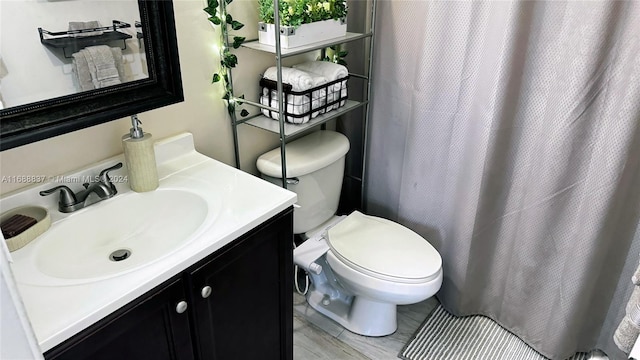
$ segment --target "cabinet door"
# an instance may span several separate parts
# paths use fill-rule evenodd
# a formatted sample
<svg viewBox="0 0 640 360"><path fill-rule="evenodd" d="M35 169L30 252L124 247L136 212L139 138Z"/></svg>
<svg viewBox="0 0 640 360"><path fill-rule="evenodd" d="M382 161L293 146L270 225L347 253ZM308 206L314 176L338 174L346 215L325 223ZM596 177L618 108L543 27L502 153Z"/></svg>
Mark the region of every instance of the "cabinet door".
<svg viewBox="0 0 640 360"><path fill-rule="evenodd" d="M199 359L216 360L262 360L293 359L292 326L292 211L287 211L244 236L218 254L211 260L191 273L191 287L194 298L193 322L196 328L196 349Z"/></svg>
<svg viewBox="0 0 640 360"><path fill-rule="evenodd" d="M183 281L179 279L140 299L135 301L107 317L91 327L45 354L45 359L94 360L139 360L144 359L165 360L194 360L193 350L190 333L188 311L178 313L177 308L178 302L186 300Z"/></svg>

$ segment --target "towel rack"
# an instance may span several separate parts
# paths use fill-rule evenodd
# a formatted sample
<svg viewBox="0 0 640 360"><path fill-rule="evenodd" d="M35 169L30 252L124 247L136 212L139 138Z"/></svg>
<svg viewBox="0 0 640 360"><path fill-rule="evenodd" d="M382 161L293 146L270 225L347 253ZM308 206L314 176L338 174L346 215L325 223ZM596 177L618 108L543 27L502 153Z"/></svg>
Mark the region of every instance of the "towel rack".
<svg viewBox="0 0 640 360"><path fill-rule="evenodd" d="M86 29L55 32L48 31L40 27L38 29L41 43L47 46L55 48L63 48L63 53L65 58L72 58L71 54L88 46L105 44L114 41L123 41L122 51L126 49L126 39L133 38L131 35L118 31L118 29L128 28L132 26L128 23L117 20L113 20L112 26L99 27ZM83 36L78 37L72 35L99 31L103 33L99 35ZM70 54L66 53L69 48Z"/></svg>
<svg viewBox="0 0 640 360"><path fill-rule="evenodd" d="M139 40L144 38L143 34L141 30L136 32L138 41ZM142 28L142 24L141 22L136 20L134 24L135 26L135 28L140 29Z"/></svg>

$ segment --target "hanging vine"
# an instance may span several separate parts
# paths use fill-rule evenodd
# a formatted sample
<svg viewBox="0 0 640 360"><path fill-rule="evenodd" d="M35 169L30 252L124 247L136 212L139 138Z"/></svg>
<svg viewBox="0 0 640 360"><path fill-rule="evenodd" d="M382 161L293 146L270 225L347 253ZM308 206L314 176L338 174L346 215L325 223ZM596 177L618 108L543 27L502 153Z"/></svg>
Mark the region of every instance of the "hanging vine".
<svg viewBox="0 0 640 360"><path fill-rule="evenodd" d="M233 0L223 0L223 4L217 0L207 0L207 7L203 9L209 16L208 19L213 25L220 26L220 40L219 44L220 54L220 67L219 71L213 74L212 83L222 82L225 92L222 98L226 101L229 114L232 115L236 112L236 106L243 103L237 100L233 96L233 90L228 73L230 69L236 67L238 60L236 55L232 53L230 47L237 50L245 40L245 37L233 36L233 40L231 44L229 42L229 27L233 30L239 30L245 25L234 19L226 10L226 6L232 3ZM249 114L246 109L242 109L240 114L243 118ZM244 95L237 97L243 99Z"/></svg>

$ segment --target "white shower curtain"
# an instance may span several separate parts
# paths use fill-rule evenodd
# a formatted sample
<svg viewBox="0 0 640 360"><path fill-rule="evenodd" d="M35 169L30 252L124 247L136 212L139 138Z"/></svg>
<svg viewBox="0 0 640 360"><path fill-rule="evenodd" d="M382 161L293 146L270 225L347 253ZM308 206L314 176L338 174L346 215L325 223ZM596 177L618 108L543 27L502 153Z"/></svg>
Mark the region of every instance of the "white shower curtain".
<svg viewBox="0 0 640 360"><path fill-rule="evenodd" d="M482 314L492 318L546 356L561 360L579 351L601 348L613 359L624 358L611 339L631 291L630 280L640 252L640 62L640 1L603 1L443 2L382 0L378 2L373 92L366 181L366 211L399 221L425 236L441 252L445 279L438 298L447 309L457 315Z"/></svg>

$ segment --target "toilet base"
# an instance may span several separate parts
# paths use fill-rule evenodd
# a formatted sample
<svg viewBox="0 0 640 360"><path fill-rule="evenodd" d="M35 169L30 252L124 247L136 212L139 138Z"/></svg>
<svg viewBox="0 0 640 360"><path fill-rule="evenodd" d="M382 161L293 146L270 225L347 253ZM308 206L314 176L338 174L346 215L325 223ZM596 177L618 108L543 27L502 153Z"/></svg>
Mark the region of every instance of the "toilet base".
<svg viewBox="0 0 640 360"><path fill-rule="evenodd" d="M357 334L374 337L390 335L396 331L397 327L397 322L396 318L397 308L396 304L383 303L357 296L351 297L347 300L341 297L336 299L332 299L328 296L312 288L307 294L307 301L313 309L335 321L350 331Z"/></svg>

